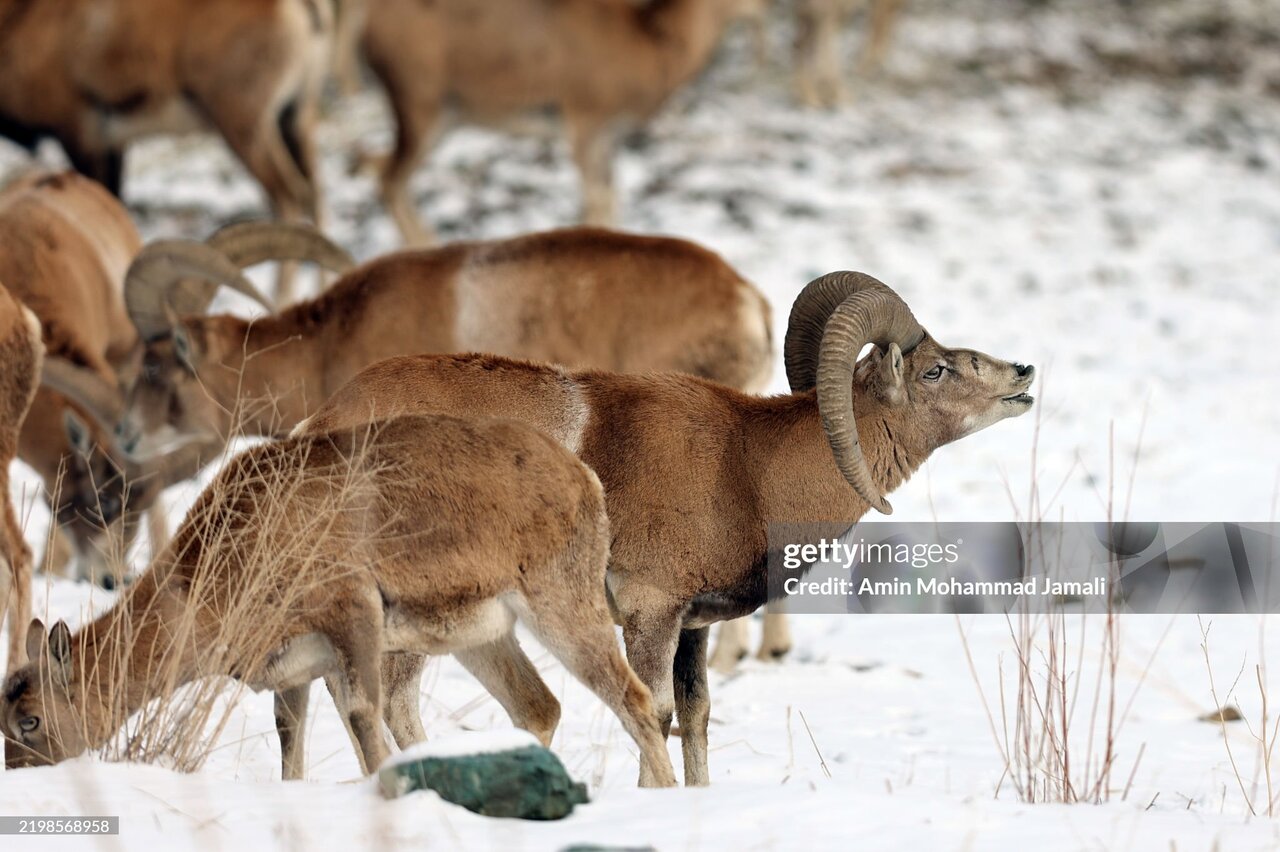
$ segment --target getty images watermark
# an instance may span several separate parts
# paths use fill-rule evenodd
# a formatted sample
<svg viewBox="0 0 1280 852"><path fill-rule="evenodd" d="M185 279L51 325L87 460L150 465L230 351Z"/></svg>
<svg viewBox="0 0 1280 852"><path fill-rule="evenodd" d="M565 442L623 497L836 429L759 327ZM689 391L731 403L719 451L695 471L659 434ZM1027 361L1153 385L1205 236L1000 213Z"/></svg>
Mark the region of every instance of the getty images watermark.
<svg viewBox="0 0 1280 852"><path fill-rule="evenodd" d="M779 524L770 526L769 586L772 611L798 613L905 613L1046 611L1068 609L1084 612L1211 613L1280 612L1280 525L1220 523L919 523L873 522L850 527L828 524Z"/></svg>

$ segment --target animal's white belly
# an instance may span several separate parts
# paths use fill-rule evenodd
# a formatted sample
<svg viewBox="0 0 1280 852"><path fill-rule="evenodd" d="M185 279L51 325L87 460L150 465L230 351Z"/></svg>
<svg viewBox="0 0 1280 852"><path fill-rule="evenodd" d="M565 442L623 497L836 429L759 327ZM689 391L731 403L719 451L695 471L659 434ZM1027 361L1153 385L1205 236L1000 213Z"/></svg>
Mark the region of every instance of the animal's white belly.
<svg viewBox="0 0 1280 852"><path fill-rule="evenodd" d="M337 663L337 657L328 638L318 633L311 633L294 639L269 656L261 676L248 681L248 685L255 690L282 690L306 684L334 670Z"/></svg>
<svg viewBox="0 0 1280 852"><path fill-rule="evenodd" d="M494 641L511 631L516 615L503 599L491 599L473 606L457 609L441 617L418 618L394 606L386 612L384 623L384 645L386 651L408 651L433 655L440 655Z"/></svg>
<svg viewBox="0 0 1280 852"><path fill-rule="evenodd" d="M134 140L155 135L174 135L208 131L208 123L183 98L174 98L154 108L126 113L111 113L103 119L102 130L107 142L114 146L123 146Z"/></svg>

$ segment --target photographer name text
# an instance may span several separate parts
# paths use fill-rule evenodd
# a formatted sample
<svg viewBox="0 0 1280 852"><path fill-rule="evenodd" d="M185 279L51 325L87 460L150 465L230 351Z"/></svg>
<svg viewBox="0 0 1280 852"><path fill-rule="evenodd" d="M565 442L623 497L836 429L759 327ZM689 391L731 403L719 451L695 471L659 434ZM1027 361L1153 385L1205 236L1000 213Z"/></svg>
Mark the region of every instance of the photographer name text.
<svg viewBox="0 0 1280 852"><path fill-rule="evenodd" d="M1087 581L1057 580L1046 576L1014 581L974 581L951 578L919 577L912 579L875 580L868 577L857 580L850 578L831 578L809 581L799 578L788 578L783 585L786 595L835 596L866 595L884 597L925 596L1044 596L1056 598L1080 598L1106 595L1106 578L1099 576Z"/></svg>

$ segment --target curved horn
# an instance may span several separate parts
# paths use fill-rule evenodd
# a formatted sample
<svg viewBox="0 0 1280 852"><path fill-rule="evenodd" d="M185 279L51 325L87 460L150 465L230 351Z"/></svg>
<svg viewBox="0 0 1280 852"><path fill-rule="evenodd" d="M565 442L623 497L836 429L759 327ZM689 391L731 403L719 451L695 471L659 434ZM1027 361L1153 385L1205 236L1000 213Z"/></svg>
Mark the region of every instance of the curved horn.
<svg viewBox="0 0 1280 852"><path fill-rule="evenodd" d="M846 480L863 500L883 514L891 514L892 507L880 494L860 448L853 406L852 389L854 365L862 348L869 342L886 351L893 342L908 352L922 341L925 333L905 303L892 289L867 275L853 272L836 272L815 280L804 289L793 307L784 348L787 372L794 391L817 388L817 401L824 428L837 465Z"/></svg>
<svg viewBox="0 0 1280 852"><path fill-rule="evenodd" d="M244 269L269 260L286 260L312 262L335 273L344 274L356 264L352 256L313 227L296 223L262 222L244 222L225 226L211 236L206 244L224 254L238 267Z"/></svg>
<svg viewBox="0 0 1280 852"><path fill-rule="evenodd" d="M45 359L41 375L41 385L66 397L84 410L101 425L111 431L123 416L123 406L119 391L95 372L63 358L51 356Z"/></svg>
<svg viewBox="0 0 1280 852"><path fill-rule="evenodd" d="M811 281L797 297L790 312L784 344L784 365L792 393L798 393L812 389L815 385L819 360L819 350L829 319L844 300L856 293L880 288L892 293L891 289L876 279L863 273L845 271L830 273ZM910 333L904 328L900 337L894 337L904 354L914 348L924 338L924 332L912 317Z"/></svg>
<svg viewBox="0 0 1280 852"><path fill-rule="evenodd" d="M225 286L250 298L272 312L275 306L246 278L238 267L220 251L202 243L184 240L160 240L146 246L137 256L129 268L124 285L125 304L130 317L144 340L167 334L172 329L171 317L201 314L207 310L220 286Z"/></svg>

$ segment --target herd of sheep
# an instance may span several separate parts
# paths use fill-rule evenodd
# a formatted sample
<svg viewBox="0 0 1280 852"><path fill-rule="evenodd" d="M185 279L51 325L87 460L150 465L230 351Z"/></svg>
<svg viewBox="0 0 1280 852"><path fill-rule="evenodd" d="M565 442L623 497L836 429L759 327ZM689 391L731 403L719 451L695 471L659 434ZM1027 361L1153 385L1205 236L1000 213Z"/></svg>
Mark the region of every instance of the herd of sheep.
<svg viewBox="0 0 1280 852"><path fill-rule="evenodd" d="M771 523L856 522L943 445L1031 409L1034 368L936 342L892 289L864 274L838 271L809 282L791 307L782 348L791 393L764 398L776 350L766 298L714 252L685 240L608 231L615 205L610 177L613 145L702 69L732 18L765 13L746 0L218 0L197 4L172 0L0 0L0 133L25 146L56 137L77 171L26 173L0 191L0 613L8 613L8 675L0 703L7 766L53 763L103 745L138 709L177 684L222 675L274 693L284 778L303 778L303 723L312 680L325 679L367 773L387 758L383 722L401 748L426 737L417 711L425 657L452 653L521 727L550 743L561 708L514 637L518 621L614 712L639 749L642 786L677 783L664 741L679 719L685 784L707 784L709 626L747 616L780 593L768 576ZM545 115L561 119L582 178L584 226L499 240L412 248L358 264L320 231L313 133L325 78L355 79L360 56L389 96L397 123L396 147L383 165L382 198L408 244L431 241L407 192L407 180L446 121L503 122ZM231 224L206 239L143 242L119 195L126 144L140 135L212 127L261 184L279 221ZM76 632L32 620L32 564L123 590L115 606ZM817 103L837 96L830 43L846 2L798 0L799 92ZM41 475L56 524L48 550L37 563L9 500L8 464L18 457ZM314 298L292 301L286 274L273 299L259 291L245 271L264 262L317 265L335 279ZM158 496L218 460L226 462L171 538ZM209 313L222 287L249 297L267 312L253 319ZM152 565L131 579L121 558L146 519ZM897 0L874 0L872 55L881 52ZM245 435L269 440L228 459L228 442ZM770 618L772 649L786 649L785 623Z"/></svg>

